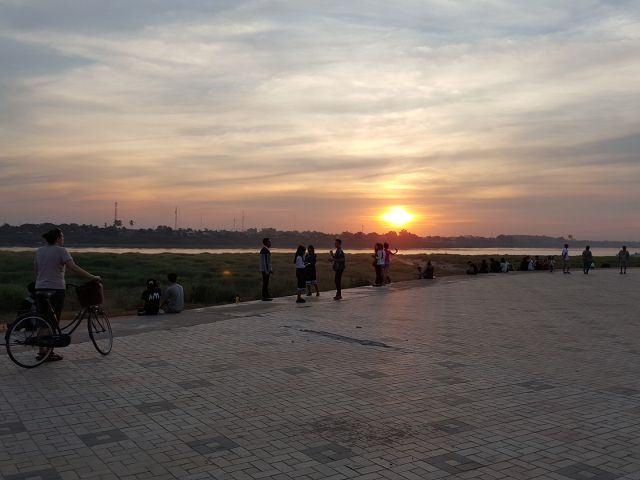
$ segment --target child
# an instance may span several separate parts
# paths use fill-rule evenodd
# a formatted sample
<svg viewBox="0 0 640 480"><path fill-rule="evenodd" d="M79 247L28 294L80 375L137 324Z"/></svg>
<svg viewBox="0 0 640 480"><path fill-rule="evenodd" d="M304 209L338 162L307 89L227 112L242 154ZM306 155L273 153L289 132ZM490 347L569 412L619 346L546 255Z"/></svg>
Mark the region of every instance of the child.
<svg viewBox="0 0 640 480"><path fill-rule="evenodd" d="M36 309L35 286L35 282L30 282L27 286L27 288L29 295L23 299L21 303L18 311L18 315L29 313L34 313L38 310Z"/></svg>
<svg viewBox="0 0 640 480"><path fill-rule="evenodd" d="M312 285L315 286L316 296L319 296L319 288L317 283L317 279L316 268L317 259L313 245L309 245L307 248L308 252L304 259L306 266L306 279L307 297L312 295L311 289Z"/></svg>

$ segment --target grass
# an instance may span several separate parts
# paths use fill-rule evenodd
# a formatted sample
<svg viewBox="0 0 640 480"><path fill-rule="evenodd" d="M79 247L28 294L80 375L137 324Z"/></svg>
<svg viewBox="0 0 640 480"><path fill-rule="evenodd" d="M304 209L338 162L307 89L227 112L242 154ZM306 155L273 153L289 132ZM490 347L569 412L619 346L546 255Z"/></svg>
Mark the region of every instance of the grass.
<svg viewBox="0 0 640 480"><path fill-rule="evenodd" d="M175 272L184 288L187 306L194 307L235 302L236 295L243 301L260 299L261 285L258 255L242 253L234 254L141 254L75 253L74 259L78 265L103 278L107 308L112 315L133 314L138 306L140 296L148 278L155 278L159 280L163 289L167 286L166 275L170 272ZM26 295L26 285L33 280L33 252L0 252L0 264L4 266L0 272L0 324L13 318L20 302ZM463 274L468 259L478 263L485 257L444 254L431 255L401 255L393 258L390 275L393 281L402 281L416 279L417 265L423 265L430 259L436 267L436 276ZM272 254L274 272L270 284L270 293L276 297L294 294L296 285L293 254ZM343 278L343 289L371 284L375 277L371 257L366 254L352 254L347 256L347 266ZM318 256L317 274L320 291L334 290L333 273L327 254ZM73 312L79 308L74 294L69 293L65 305L65 312ZM613 257L601 257L595 260L598 265L606 261L615 267L617 263ZM79 279L67 274L67 282L83 283ZM517 269L520 258L511 257L510 260ZM577 268L580 264L580 258L572 258L573 266ZM632 266L640 265L640 259L632 257Z"/></svg>

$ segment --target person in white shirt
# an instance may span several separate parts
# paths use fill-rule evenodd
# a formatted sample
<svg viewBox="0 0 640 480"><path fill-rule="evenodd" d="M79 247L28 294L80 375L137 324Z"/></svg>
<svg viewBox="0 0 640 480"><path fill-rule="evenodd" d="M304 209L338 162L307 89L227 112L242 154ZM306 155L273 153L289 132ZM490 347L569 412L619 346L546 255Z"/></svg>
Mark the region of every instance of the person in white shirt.
<svg viewBox="0 0 640 480"><path fill-rule="evenodd" d="M177 275L174 273L169 273L168 276L169 285L166 290L164 295L165 299L161 307L165 313L180 313L184 308L184 290L182 286L177 283Z"/></svg>
<svg viewBox="0 0 640 480"><path fill-rule="evenodd" d="M304 257L306 249L303 245L299 245L296 252L294 261L296 270L297 288L297 298L296 303L305 303L305 301L302 297L302 295L306 290L306 265L304 261Z"/></svg>

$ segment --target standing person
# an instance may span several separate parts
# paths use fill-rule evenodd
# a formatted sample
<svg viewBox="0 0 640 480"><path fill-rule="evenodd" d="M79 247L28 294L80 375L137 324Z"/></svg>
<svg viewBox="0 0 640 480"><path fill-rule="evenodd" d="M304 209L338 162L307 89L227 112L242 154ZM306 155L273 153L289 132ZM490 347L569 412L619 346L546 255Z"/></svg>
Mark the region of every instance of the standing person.
<svg viewBox="0 0 640 480"><path fill-rule="evenodd" d="M46 240L47 245L39 248L36 252L34 263L34 268L36 277L35 286L36 293L40 291L50 292L54 294L48 299L58 320L60 319L64 304L66 288L65 275L67 268L80 277L95 281L101 281L101 277L93 275L76 265L68 251L64 247L64 234L59 228L54 228L41 236ZM36 296L37 310L48 317L48 305ZM60 355L52 352L47 361L58 361L64 358ZM38 355L40 359L47 353L41 351Z"/></svg>
<svg viewBox="0 0 640 480"><path fill-rule="evenodd" d="M593 260L593 255L590 249L590 246L587 245L582 253L583 265L583 272L584 274L588 274L592 264Z"/></svg>
<svg viewBox="0 0 640 480"><path fill-rule="evenodd" d="M329 260L333 265L333 269L335 273L335 277L336 295L332 298L335 300L342 300L341 291L341 281L343 273L346 267L346 260L344 252L342 248L342 239L335 239L334 245L336 249L334 254L333 250L330 251L331 258Z"/></svg>
<svg viewBox="0 0 640 480"><path fill-rule="evenodd" d="M619 263L620 269L620 274L626 274L627 267L630 261L630 254L626 246L622 246L622 250L619 251L618 256Z"/></svg>
<svg viewBox="0 0 640 480"><path fill-rule="evenodd" d="M391 255L397 255L398 251L397 247L394 252L390 251L389 244L390 243L386 242L383 244L384 250L384 260L383 273L384 283L392 283L389 276L389 272L390 262Z"/></svg>
<svg viewBox="0 0 640 480"><path fill-rule="evenodd" d="M311 296L312 294L311 290L313 285L315 287L316 297L320 295L318 286L317 282L317 278L316 267L317 259L313 245L309 245L307 248L307 254L304 260L306 267L306 280L307 296Z"/></svg>
<svg viewBox="0 0 640 480"><path fill-rule="evenodd" d="M550 273L553 273L555 266L555 256L552 255L548 257L548 264Z"/></svg>
<svg viewBox="0 0 640 480"><path fill-rule="evenodd" d="M296 303L305 303L305 301L302 297L302 292L303 294L305 290L306 280L306 267L304 259L306 249L303 245L299 245L297 249L295 254L294 261L296 271L297 287L296 291L297 295Z"/></svg>
<svg viewBox="0 0 640 480"><path fill-rule="evenodd" d="M384 248L382 243L376 243L374 247L374 253L372 256L374 259L373 264L375 271L376 278L374 286L382 286L384 282L383 272L385 260L384 255Z"/></svg>
<svg viewBox="0 0 640 480"><path fill-rule="evenodd" d="M180 313L184 308L184 290L182 286L177 283L177 274L173 273L169 273L167 277L168 278L169 284L165 292L165 299L161 307L165 313Z"/></svg>
<svg viewBox="0 0 640 480"><path fill-rule="evenodd" d="M269 292L269 281L270 277L273 273L270 250L271 246L271 240L268 238L263 238L262 242L263 246L260 252L260 269L262 277L262 301L272 301Z"/></svg>
<svg viewBox="0 0 640 480"><path fill-rule="evenodd" d="M570 274L570 264L569 245L565 243L561 253L563 268L563 274Z"/></svg>

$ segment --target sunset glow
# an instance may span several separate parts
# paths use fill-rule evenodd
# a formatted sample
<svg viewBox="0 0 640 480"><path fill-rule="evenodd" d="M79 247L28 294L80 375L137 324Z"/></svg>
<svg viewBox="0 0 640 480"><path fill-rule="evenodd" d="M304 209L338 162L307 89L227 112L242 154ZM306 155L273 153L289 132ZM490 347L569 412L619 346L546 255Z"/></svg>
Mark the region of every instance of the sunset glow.
<svg viewBox="0 0 640 480"><path fill-rule="evenodd" d="M393 207L388 211L384 213L381 217L385 223L394 227L401 228L407 227L415 216L409 213L401 207Z"/></svg>
<svg viewBox="0 0 640 480"><path fill-rule="evenodd" d="M600 0L566 2L511 0L480 0L473 2L411 1L303 2L290 0L186 2L172 0L121 2L31 0L0 2L0 223L113 223L115 201L122 221L143 228L163 225L220 230L244 227L333 232L406 228L419 235L567 234L585 238L640 238L640 218L637 214L639 174L640 123L633 107L640 102L640 2ZM404 213L387 211L393 204L407 207Z"/></svg>

